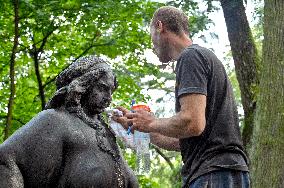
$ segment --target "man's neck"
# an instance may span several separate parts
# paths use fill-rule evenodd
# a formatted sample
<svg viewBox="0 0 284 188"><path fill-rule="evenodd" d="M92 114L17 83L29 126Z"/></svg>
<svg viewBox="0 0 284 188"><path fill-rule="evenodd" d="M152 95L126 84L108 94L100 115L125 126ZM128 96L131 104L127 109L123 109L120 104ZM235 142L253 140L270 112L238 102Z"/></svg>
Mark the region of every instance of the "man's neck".
<svg viewBox="0 0 284 188"><path fill-rule="evenodd" d="M172 56L174 60L177 60L184 49L191 45L192 45L192 41L187 35L183 33L183 34L179 36L180 35L173 35L172 38L173 49Z"/></svg>

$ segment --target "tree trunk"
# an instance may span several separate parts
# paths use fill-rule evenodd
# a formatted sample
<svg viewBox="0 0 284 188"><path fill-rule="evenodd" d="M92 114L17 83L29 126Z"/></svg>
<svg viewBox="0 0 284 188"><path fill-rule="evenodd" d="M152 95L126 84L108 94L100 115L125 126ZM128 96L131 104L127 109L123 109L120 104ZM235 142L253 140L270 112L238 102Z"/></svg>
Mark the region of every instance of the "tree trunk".
<svg viewBox="0 0 284 188"><path fill-rule="evenodd" d="M52 34L58 27L59 26L55 26L54 28L53 21L50 25L51 28L50 31L48 31L41 41L42 41L40 46L38 49L37 46L36 42L33 38L33 50L30 50L30 54L33 58L34 62L35 71L38 84L39 94L41 100L41 104L42 110L44 110L46 102L45 100L45 96L44 87L41 77L39 65L40 61L40 54L43 53L44 49L44 47L46 44L48 40L48 39Z"/></svg>
<svg viewBox="0 0 284 188"><path fill-rule="evenodd" d="M220 0L223 11L227 28L230 43L235 66L236 75L238 80L241 92L241 96L244 113L244 126L242 135L244 144L246 148L250 145L253 129L253 123L256 106L256 96L256 87L258 86L259 82L257 71L257 67L260 61L257 52L246 15L244 6L242 0Z"/></svg>
<svg viewBox="0 0 284 188"><path fill-rule="evenodd" d="M7 139L9 135L10 128L12 123L13 107L14 102L15 90L15 61L18 44L19 32L19 2L18 0L14 0L13 2L14 8L14 16L15 14L14 21L14 42L10 60L10 95L8 105L8 111L6 125L4 133L4 139Z"/></svg>
<svg viewBox="0 0 284 188"><path fill-rule="evenodd" d="M252 173L253 187L258 188L266 187L277 188L284 188L284 104L284 24L284 0L265 0L264 11L264 31L263 54L263 64L260 81L260 91L257 104L256 122L253 137L253 147L251 151L252 161Z"/></svg>
<svg viewBox="0 0 284 188"><path fill-rule="evenodd" d="M38 54L36 50L36 49L35 47L34 58L33 56L34 60L34 63L36 76L38 84L39 93L41 101L41 103L42 111L45 107L45 103L46 104L45 100L45 96L43 84L41 78L39 67L39 58Z"/></svg>

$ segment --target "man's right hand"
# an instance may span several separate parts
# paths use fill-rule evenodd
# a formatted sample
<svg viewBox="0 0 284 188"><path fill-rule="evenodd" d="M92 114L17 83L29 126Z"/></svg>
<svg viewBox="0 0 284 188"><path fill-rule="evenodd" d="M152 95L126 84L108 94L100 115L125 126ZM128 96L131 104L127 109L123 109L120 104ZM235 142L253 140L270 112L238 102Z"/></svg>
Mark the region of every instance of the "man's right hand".
<svg viewBox="0 0 284 188"><path fill-rule="evenodd" d="M127 130L129 126L130 122L130 120L124 115L131 112L130 111L123 107L120 106L115 108L119 110L123 113L123 116L118 116L115 114L113 114L112 119L117 122L119 123Z"/></svg>

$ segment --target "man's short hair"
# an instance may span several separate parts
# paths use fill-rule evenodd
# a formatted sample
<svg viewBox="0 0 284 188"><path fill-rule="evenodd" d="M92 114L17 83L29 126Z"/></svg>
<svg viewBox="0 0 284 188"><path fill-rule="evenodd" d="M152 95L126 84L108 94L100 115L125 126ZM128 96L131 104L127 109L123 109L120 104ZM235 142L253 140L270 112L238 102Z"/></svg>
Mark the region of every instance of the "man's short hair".
<svg viewBox="0 0 284 188"><path fill-rule="evenodd" d="M161 21L165 26L166 28L172 32L176 33L178 35L182 33L183 32L189 35L189 22L188 18L186 14L180 10L174 7L170 6L163 6L156 10L154 14L151 22L151 26L156 26L157 21Z"/></svg>

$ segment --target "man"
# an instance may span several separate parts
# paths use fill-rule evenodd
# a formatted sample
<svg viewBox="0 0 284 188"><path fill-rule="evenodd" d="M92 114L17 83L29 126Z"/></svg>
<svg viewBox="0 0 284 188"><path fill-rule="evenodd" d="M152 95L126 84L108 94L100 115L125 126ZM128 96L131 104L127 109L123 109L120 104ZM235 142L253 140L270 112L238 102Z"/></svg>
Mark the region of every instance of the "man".
<svg viewBox="0 0 284 188"><path fill-rule="evenodd" d="M175 88L176 102L176 115L169 118L156 118L152 115L144 111L138 111L135 113L129 113L125 108L120 108L124 113L124 117L115 119L126 127L132 123L132 130L136 130L150 133L152 143L160 147L171 150L180 150L184 164L182 170L183 188L216 187L220 188L235 187L249 187L248 160L243 147L240 135L238 116L232 90L231 85L222 64L214 54L209 50L192 43L189 35L188 18L184 13L173 7L161 7L154 14L150 25L152 42L156 53L162 63L166 63L173 60L177 60L176 71L176 84Z"/></svg>

